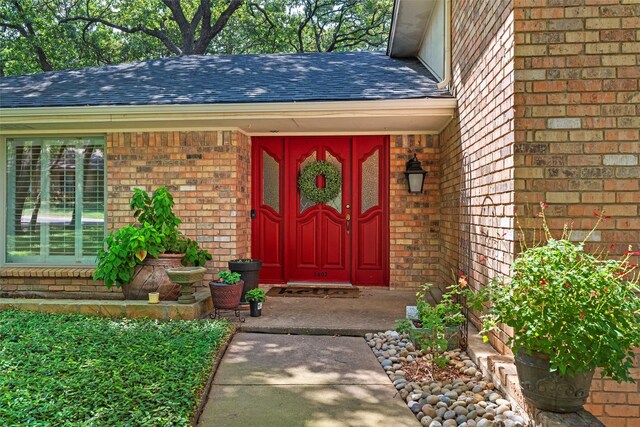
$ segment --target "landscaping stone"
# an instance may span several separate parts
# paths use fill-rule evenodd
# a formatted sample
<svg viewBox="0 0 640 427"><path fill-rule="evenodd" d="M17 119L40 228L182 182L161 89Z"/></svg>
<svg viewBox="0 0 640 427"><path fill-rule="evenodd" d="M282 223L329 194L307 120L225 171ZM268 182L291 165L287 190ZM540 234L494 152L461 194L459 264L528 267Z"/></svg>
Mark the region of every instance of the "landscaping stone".
<svg viewBox="0 0 640 427"><path fill-rule="evenodd" d="M460 372L460 378L449 381L411 381L411 367L420 361L423 356L428 358L421 350L417 350L406 334L399 334L394 331L367 334L367 343L377 357L378 361L399 392L400 397L404 400L422 426L435 427L524 427L524 418L515 412L511 404L488 378L482 378L482 373L465 352L458 349L445 352L444 357L455 372ZM375 349L385 349L378 354Z"/></svg>

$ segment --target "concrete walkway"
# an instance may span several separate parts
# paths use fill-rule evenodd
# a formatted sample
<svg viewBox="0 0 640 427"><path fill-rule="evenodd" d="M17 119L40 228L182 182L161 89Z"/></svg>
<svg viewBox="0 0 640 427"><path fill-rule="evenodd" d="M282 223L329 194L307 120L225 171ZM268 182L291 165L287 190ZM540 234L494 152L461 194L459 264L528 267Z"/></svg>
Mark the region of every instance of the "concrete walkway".
<svg viewBox="0 0 640 427"><path fill-rule="evenodd" d="M381 426L400 427L421 425L397 395L395 390L363 338L348 337L238 333L233 339L216 373L210 394L199 423L199 427L284 427L295 426L314 427Z"/></svg>
<svg viewBox="0 0 640 427"><path fill-rule="evenodd" d="M257 318L252 318L247 315L246 322L238 325L242 332L285 333L311 335L328 335L363 336L367 333L394 329L396 319L405 318L405 306L410 305L415 305L415 290L409 291L391 291L385 288L361 287L360 298L312 298L290 297L268 297L264 305L262 316Z"/></svg>

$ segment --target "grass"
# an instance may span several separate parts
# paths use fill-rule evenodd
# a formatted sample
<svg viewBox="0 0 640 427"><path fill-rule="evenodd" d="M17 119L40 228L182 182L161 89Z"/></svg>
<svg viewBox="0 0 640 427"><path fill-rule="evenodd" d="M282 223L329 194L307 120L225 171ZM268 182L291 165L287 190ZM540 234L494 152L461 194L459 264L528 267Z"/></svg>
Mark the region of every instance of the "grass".
<svg viewBox="0 0 640 427"><path fill-rule="evenodd" d="M53 425L78 426L187 426L209 375L215 356L221 345L231 332L232 326L225 321L190 321L116 320L75 315L57 315L9 310L0 312L0 425L48 426Z"/></svg>

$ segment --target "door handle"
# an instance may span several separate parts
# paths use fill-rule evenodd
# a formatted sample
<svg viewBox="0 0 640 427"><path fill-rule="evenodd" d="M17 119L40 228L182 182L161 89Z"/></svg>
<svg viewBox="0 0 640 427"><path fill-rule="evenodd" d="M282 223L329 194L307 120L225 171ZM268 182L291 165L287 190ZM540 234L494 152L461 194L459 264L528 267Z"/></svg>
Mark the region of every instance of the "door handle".
<svg viewBox="0 0 640 427"><path fill-rule="evenodd" d="M350 223L351 218L350 214L347 213L345 217L346 219L346 229L347 233L350 233Z"/></svg>

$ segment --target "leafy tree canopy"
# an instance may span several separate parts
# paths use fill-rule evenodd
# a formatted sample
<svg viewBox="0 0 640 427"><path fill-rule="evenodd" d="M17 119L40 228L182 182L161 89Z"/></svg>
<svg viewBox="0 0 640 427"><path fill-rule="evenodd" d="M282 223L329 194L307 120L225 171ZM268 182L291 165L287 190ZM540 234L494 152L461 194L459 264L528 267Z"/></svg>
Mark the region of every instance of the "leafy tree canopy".
<svg viewBox="0 0 640 427"><path fill-rule="evenodd" d="M381 49L386 45L391 17L392 0L40 0L1 0L0 5L0 75L13 75L118 63L173 55L337 51Z"/></svg>

